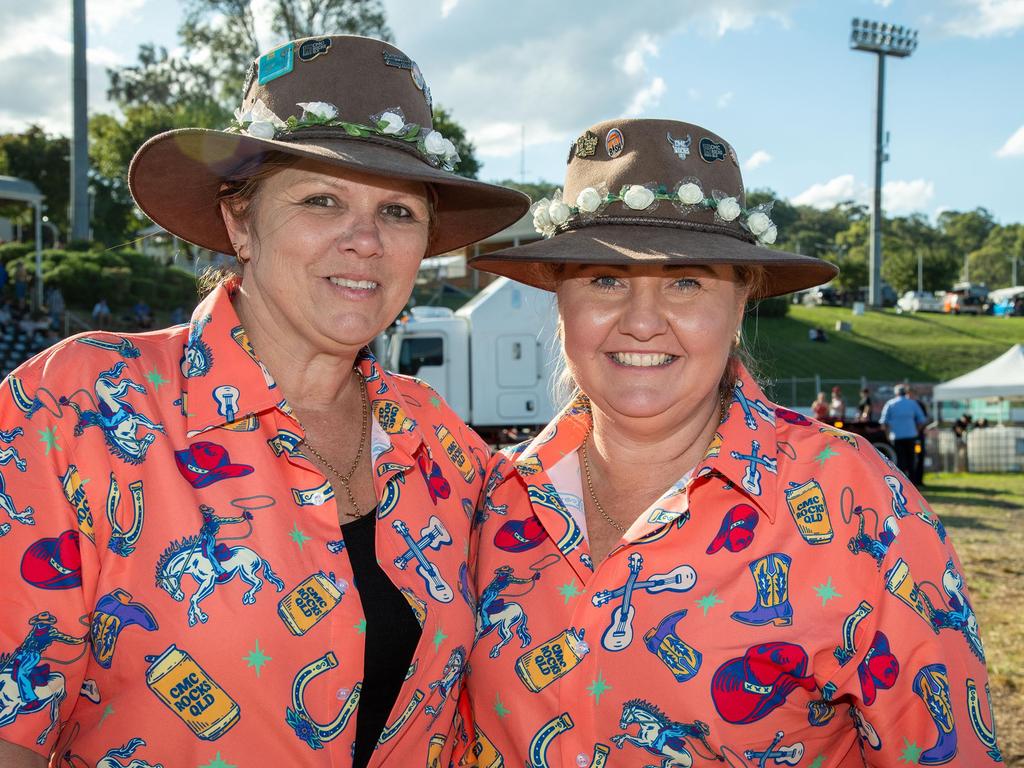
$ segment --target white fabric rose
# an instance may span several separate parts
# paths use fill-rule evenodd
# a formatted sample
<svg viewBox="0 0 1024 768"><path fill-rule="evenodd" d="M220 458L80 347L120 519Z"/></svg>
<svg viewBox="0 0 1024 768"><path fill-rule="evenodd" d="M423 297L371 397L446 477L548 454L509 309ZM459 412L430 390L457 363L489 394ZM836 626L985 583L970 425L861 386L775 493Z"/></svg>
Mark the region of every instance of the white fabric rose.
<svg viewBox="0 0 1024 768"><path fill-rule="evenodd" d="M384 112L378 119L386 125L380 131L386 135L394 135L400 132L405 126L405 122L401 116L393 112Z"/></svg>
<svg viewBox="0 0 1024 768"><path fill-rule="evenodd" d="M655 201L655 193L646 187L639 185L632 185L627 188L623 197L623 201L626 206L634 210L643 210L649 207Z"/></svg>
<svg viewBox="0 0 1024 768"><path fill-rule="evenodd" d="M759 237L759 241L761 244L770 245L775 243L777 238L777 228L775 224L771 224L769 228L761 235Z"/></svg>
<svg viewBox="0 0 1024 768"><path fill-rule="evenodd" d="M552 226L552 222L548 210L550 202L546 197L535 205L533 210L534 226L539 232L543 232Z"/></svg>
<svg viewBox="0 0 1024 768"><path fill-rule="evenodd" d="M443 142L443 152L442 152L446 159L454 159L458 158L458 152L456 147L452 141L444 137Z"/></svg>
<svg viewBox="0 0 1024 768"><path fill-rule="evenodd" d="M702 190L698 185L692 182L688 182L681 185L677 193L678 198L682 204L691 205L697 204L703 201L704 197Z"/></svg>
<svg viewBox="0 0 1024 768"><path fill-rule="evenodd" d="M303 118L304 120L308 114L323 120L329 120L333 119L337 116L338 112L337 108L332 104L324 102L306 102L296 104L304 110Z"/></svg>
<svg viewBox="0 0 1024 768"><path fill-rule="evenodd" d="M273 139L276 133L277 129L274 124L268 121L259 121L257 120L250 123L246 129L246 133L253 137L263 139Z"/></svg>
<svg viewBox="0 0 1024 768"><path fill-rule="evenodd" d="M553 225L560 225L567 221L571 215L571 210L569 206L560 199L554 199L548 207L548 214Z"/></svg>
<svg viewBox="0 0 1024 768"><path fill-rule="evenodd" d="M719 217L726 222L730 222L734 220L740 215L741 211L739 204L735 197L726 197L719 200L717 206L717 213Z"/></svg>
<svg viewBox="0 0 1024 768"><path fill-rule="evenodd" d="M433 130L428 133L424 139L424 147L427 153L434 155L445 155L445 139L440 132Z"/></svg>
<svg viewBox="0 0 1024 768"><path fill-rule="evenodd" d="M593 213L599 208L602 202L602 196L592 187L587 187L580 192L576 201L576 205L583 213Z"/></svg>
<svg viewBox="0 0 1024 768"><path fill-rule="evenodd" d="M760 236L768 230L772 223L769 217L761 211L756 211L747 218L747 225L751 233L756 236Z"/></svg>

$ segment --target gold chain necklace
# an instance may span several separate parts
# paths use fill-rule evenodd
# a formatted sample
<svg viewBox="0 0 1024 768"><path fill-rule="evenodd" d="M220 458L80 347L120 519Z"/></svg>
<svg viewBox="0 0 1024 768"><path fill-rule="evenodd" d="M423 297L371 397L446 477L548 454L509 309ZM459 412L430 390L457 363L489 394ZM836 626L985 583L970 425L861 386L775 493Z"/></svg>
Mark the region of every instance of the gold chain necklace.
<svg viewBox="0 0 1024 768"><path fill-rule="evenodd" d="M334 474L347 493L349 502L355 512L345 512L346 516L357 518L363 515L355 499L351 486L351 479L360 464L365 447L369 417L369 403L364 379L359 372L355 371L358 381L361 397L361 431L359 445L356 456L348 473L344 475L332 464L309 442L306 429L300 422L304 435L301 442L309 451L316 458Z"/></svg>
<svg viewBox="0 0 1024 768"><path fill-rule="evenodd" d="M592 433L592 428L585 436L580 449L583 461L584 472L587 483L590 498L601 516L607 523L622 534L626 533L627 529L620 524L605 511L597 496L593 485L589 462L587 443ZM732 392L724 391L720 393L719 404L720 418L724 417L727 407L727 401Z"/></svg>

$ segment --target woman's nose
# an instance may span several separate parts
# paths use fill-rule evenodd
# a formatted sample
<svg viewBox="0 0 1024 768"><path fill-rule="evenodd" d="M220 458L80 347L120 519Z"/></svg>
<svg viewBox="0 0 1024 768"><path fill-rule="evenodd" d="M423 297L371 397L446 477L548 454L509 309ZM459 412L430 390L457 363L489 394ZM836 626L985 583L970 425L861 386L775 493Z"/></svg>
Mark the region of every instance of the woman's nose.
<svg viewBox="0 0 1024 768"><path fill-rule="evenodd" d="M339 239L339 246L344 250L350 251L361 257L373 257L381 255L383 245L379 225L375 211L371 212L354 212L349 222L349 226Z"/></svg>
<svg viewBox="0 0 1024 768"><path fill-rule="evenodd" d="M665 332L667 328L667 320L663 310L656 298L645 291L637 291L627 298L619 324L619 331L642 341L647 340Z"/></svg>

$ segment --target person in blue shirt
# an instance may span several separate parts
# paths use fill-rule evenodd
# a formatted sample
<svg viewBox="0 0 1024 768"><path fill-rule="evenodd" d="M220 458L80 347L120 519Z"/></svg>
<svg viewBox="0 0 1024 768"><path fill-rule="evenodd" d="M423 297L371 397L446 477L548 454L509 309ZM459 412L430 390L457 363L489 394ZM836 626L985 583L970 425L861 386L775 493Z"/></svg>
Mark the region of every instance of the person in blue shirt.
<svg viewBox="0 0 1024 768"><path fill-rule="evenodd" d="M908 396L906 385L896 385L895 396L884 404L879 422L886 426L895 449L897 467L908 477L912 477L914 464L914 448L923 427L927 423L927 419L920 405Z"/></svg>

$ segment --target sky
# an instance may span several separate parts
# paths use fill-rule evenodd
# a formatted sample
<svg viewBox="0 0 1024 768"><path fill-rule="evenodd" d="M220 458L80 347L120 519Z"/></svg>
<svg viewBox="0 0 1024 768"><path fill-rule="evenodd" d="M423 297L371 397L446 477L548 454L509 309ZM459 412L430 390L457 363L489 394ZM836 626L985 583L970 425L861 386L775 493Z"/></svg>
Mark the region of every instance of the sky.
<svg viewBox="0 0 1024 768"><path fill-rule="evenodd" d="M747 188L769 188L793 202L823 207L848 199L869 203L873 181L876 57L849 48L850 21L855 16L919 29L919 48L907 59L886 59L885 121L890 159L884 166L883 207L890 216L986 207L1001 224L1024 222L1024 198L1019 183L1024 169L1024 0L591 0L586 3L545 0L383 0L396 43L420 65L437 103L448 108L476 145L483 180L562 181L569 143L590 125L609 119L631 117L671 118L701 125L729 140L738 154ZM70 132L70 0L0 1L0 132L19 131L32 122L63 135ZM172 0L87 0L90 112L113 111L105 96L108 67L134 63L139 45L150 41L175 51L182 6ZM268 50L279 43L262 23L261 42ZM270 0L255 0L259 21Z"/></svg>

